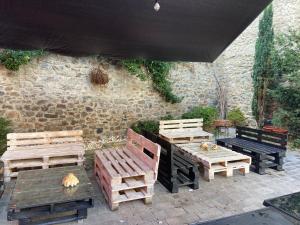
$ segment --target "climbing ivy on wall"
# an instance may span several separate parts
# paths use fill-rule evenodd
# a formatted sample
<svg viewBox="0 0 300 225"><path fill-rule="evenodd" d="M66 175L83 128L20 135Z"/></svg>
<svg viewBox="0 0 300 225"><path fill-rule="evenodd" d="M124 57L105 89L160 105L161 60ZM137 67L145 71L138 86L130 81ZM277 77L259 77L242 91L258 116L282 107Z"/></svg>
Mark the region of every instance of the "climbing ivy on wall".
<svg viewBox="0 0 300 225"><path fill-rule="evenodd" d="M0 63L6 67L8 69L14 71L18 71L20 66L28 63L32 58L37 57L43 55L44 52L41 50L27 51L15 50L5 49L0 52Z"/></svg>
<svg viewBox="0 0 300 225"><path fill-rule="evenodd" d="M259 31L258 38L256 42L255 55L255 60L253 68L253 72L252 76L254 89L254 93L252 103L252 112L256 119L259 126L262 126L265 114L265 109L268 107L266 103L268 93L267 92L269 86L274 76L273 59L274 42L273 21L273 10L271 4L264 12L263 16L259 24Z"/></svg>
<svg viewBox="0 0 300 225"><path fill-rule="evenodd" d="M160 93L165 99L167 102L171 102L172 104L181 102L182 98L179 97L174 94L171 86L171 82L168 79L169 72L171 68L171 63L169 62L154 61L150 60L136 59L132 59L130 60L122 60L122 65L132 74L138 77L142 80L146 80L149 76L152 80L154 89Z"/></svg>

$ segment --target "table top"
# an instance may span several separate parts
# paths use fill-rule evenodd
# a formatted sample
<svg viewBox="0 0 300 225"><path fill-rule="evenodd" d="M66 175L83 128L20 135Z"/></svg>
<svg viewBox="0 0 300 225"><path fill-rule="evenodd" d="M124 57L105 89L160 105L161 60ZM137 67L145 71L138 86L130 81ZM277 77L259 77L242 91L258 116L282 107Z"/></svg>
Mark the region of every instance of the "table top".
<svg viewBox="0 0 300 225"><path fill-rule="evenodd" d="M94 195L93 187L83 167L79 166L68 166L66 167L59 167L55 168L24 171L19 172L14 191L11 200L9 207L11 209L21 209L31 207L41 206L56 203L60 203L78 200L82 200L92 198ZM76 186L72 188L65 188L62 184L62 178L69 173L73 173L78 178L80 183Z"/></svg>
<svg viewBox="0 0 300 225"><path fill-rule="evenodd" d="M271 199L265 200L264 203L265 206L269 206L286 214L300 221L300 192L299 192L291 194L287 195L286 195Z"/></svg>
<svg viewBox="0 0 300 225"><path fill-rule="evenodd" d="M288 217L286 217L282 214L275 210L271 208L266 208L262 209L245 213L228 217L210 221L206 222L195 223L192 225L299 225L299 223L292 218Z"/></svg>
<svg viewBox="0 0 300 225"><path fill-rule="evenodd" d="M182 150L190 154L201 161L202 162L215 163L228 161L237 160L244 160L242 159L249 160L250 163L251 157L241 154L221 146L218 146L218 150L214 150L206 151L201 149L199 143L189 143L185 144L177 144L178 147Z"/></svg>

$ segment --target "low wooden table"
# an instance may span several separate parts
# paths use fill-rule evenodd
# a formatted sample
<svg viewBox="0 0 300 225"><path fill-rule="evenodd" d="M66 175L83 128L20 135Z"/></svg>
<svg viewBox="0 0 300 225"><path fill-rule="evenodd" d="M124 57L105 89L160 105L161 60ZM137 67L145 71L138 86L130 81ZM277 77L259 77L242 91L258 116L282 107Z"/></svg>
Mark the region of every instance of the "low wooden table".
<svg viewBox="0 0 300 225"><path fill-rule="evenodd" d="M162 138L170 142L171 143L184 143L197 142L210 141L213 135L213 134L207 132L200 129L183 129L181 130L177 129L175 130L171 130L161 131L159 134Z"/></svg>
<svg viewBox="0 0 300 225"><path fill-rule="evenodd" d="M19 220L19 225L50 224L60 223L83 219L87 217L87 208L93 207L93 200L94 192L90 181L83 167L79 166L71 166L67 167L62 167L47 169L24 171L19 172L14 191L9 205L7 217L8 221ZM72 171L78 178L80 182L76 187L70 188L63 187L62 182L63 177Z"/></svg>
<svg viewBox="0 0 300 225"><path fill-rule="evenodd" d="M288 216L292 217L297 220L300 221L300 192L299 192L291 194L287 195L286 195L271 199L265 200L264 203L265 206L271 207L283 213L288 215Z"/></svg>
<svg viewBox="0 0 300 225"><path fill-rule="evenodd" d="M194 160L203 164L204 168L204 178L209 181L214 178L214 174L220 172L227 176L233 176L233 170L240 170L244 175L249 172L250 167L251 163L251 157L235 152L229 149L225 148L221 146L218 146L218 150L214 150L206 151L201 149L199 143L191 143L187 144L176 144L181 149L184 154L188 154Z"/></svg>

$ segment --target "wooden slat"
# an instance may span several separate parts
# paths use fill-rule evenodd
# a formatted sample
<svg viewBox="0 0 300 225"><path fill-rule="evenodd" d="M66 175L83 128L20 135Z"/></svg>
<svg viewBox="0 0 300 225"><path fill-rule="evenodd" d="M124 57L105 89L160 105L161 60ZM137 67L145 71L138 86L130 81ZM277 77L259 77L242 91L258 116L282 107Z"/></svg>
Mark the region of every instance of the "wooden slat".
<svg viewBox="0 0 300 225"><path fill-rule="evenodd" d="M7 139L30 139L41 138L60 137L80 136L84 135L82 130L71 130L69 131L60 131L46 132L42 132L24 133L10 133L7 135Z"/></svg>
<svg viewBox="0 0 300 225"><path fill-rule="evenodd" d="M49 138L37 139L17 140L13 140L7 141L7 145L10 146L31 146L49 144L58 144L62 143L79 142L83 142L83 138L81 137L71 137L67 138Z"/></svg>

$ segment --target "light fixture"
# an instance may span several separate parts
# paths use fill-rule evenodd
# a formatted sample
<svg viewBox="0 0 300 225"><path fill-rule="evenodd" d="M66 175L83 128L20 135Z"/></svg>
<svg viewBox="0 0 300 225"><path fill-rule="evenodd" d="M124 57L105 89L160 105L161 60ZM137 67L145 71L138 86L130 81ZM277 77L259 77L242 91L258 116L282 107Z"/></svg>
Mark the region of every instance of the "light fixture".
<svg viewBox="0 0 300 225"><path fill-rule="evenodd" d="M157 13L160 9L160 3L159 5L158 0L155 1L154 9Z"/></svg>

